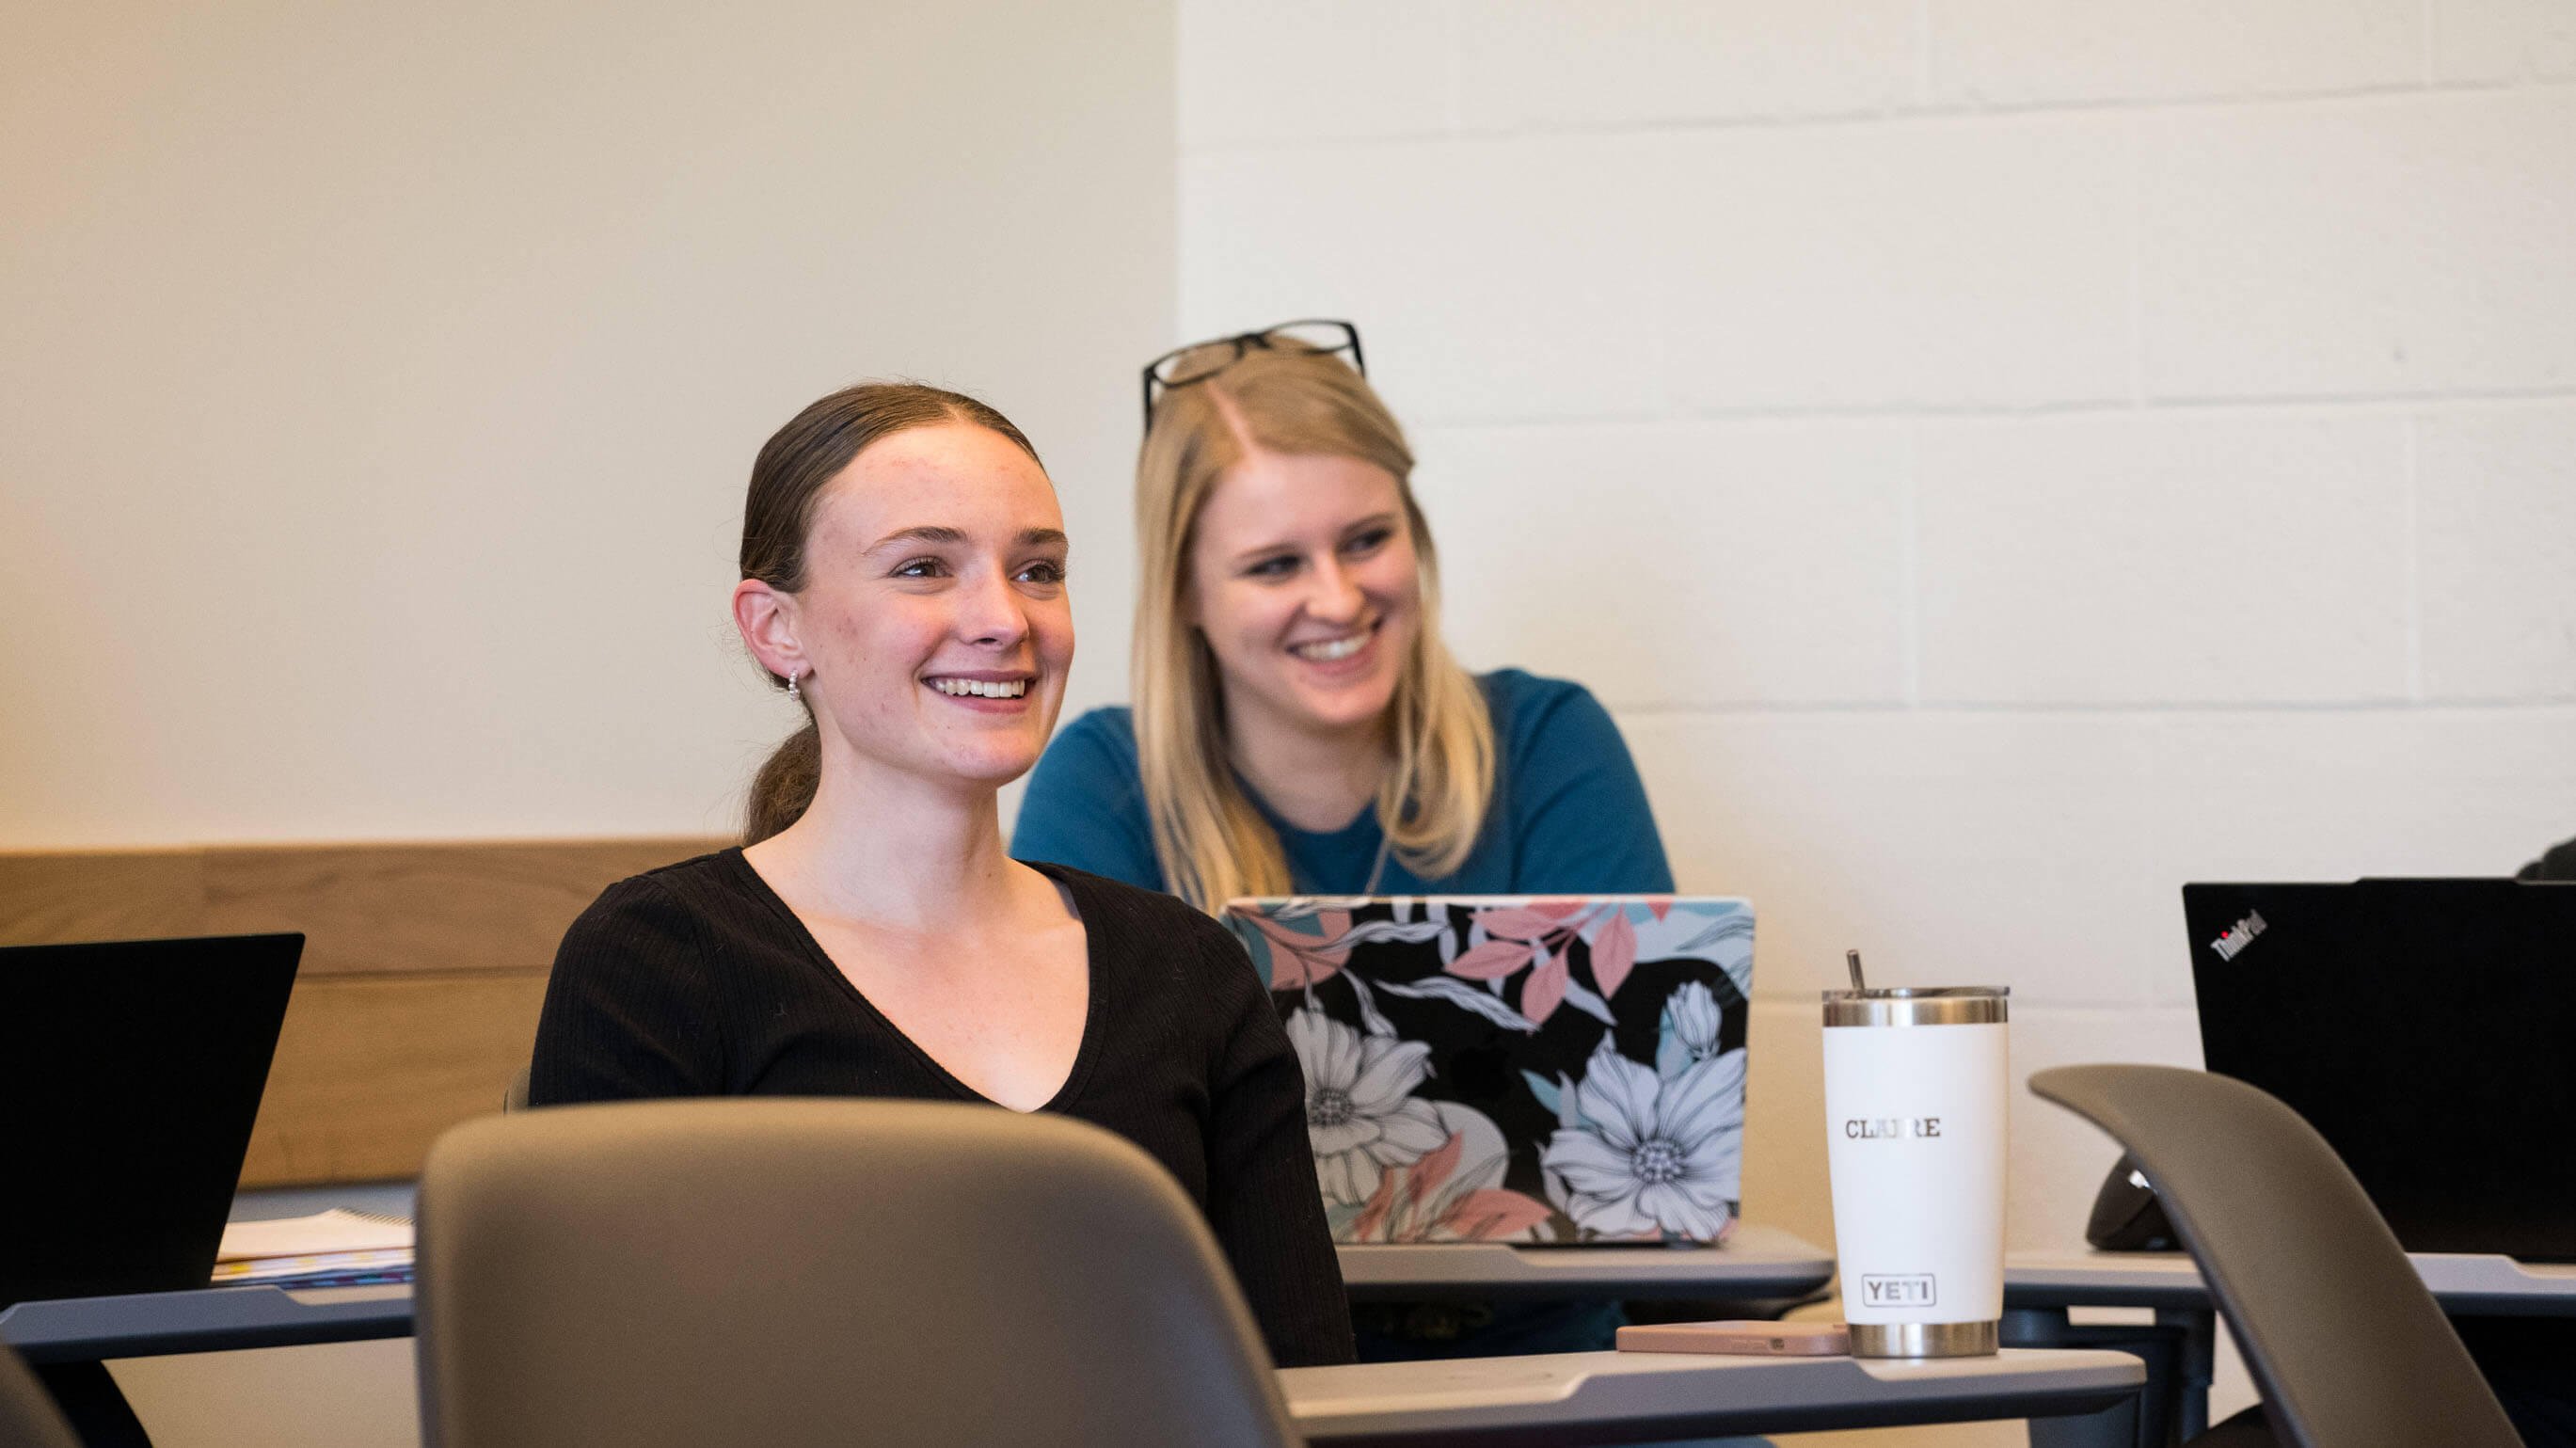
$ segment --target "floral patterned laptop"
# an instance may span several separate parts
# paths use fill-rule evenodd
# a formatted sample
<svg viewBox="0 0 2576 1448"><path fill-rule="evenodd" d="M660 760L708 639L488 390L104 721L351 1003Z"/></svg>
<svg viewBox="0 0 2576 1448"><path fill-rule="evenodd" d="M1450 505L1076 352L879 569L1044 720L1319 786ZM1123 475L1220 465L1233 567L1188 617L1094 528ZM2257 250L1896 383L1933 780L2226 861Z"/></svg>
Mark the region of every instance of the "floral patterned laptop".
<svg viewBox="0 0 2576 1448"><path fill-rule="evenodd" d="M1478 1241L1557 1244L1719 1241L1731 1230L1739 1202L1754 911L1736 898L1599 897L1305 897L1233 900L1224 917L1266 976L1305 1075L1310 1142L1335 1239L1349 1244Z"/></svg>

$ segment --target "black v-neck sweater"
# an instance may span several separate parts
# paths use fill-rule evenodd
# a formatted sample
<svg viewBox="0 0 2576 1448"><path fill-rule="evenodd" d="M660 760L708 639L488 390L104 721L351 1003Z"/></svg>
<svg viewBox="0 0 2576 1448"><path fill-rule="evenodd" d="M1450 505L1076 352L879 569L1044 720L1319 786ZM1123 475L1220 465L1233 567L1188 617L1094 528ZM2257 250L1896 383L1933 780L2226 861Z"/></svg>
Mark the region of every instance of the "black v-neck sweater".
<svg viewBox="0 0 2576 1448"><path fill-rule="evenodd" d="M1167 1168L1207 1216L1281 1367L1352 1361L1350 1321L1306 1136L1302 1071L1254 969L1226 930L1177 899L1064 867L1035 865L1069 891L1087 934L1091 993L1078 1057L1058 1094L1043 1108L1094 1123L1132 1140ZM539 1024L528 1096L533 1105L655 1097L719 1095L872 1096L991 1103L935 1063L860 994L736 848L642 874L612 886L571 926L558 952Z"/></svg>

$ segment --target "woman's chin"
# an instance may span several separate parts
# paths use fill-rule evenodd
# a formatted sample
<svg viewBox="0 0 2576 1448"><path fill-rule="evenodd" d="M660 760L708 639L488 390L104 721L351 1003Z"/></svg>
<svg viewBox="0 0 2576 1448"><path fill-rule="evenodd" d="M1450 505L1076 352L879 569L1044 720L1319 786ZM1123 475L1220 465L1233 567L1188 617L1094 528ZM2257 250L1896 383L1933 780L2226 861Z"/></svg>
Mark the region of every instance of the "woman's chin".
<svg viewBox="0 0 2576 1448"><path fill-rule="evenodd" d="M1322 690L1308 689L1300 691L1302 710L1311 728L1331 732L1352 729L1375 723L1391 705L1395 681L1388 679L1357 681L1346 687Z"/></svg>
<svg viewBox="0 0 2576 1448"><path fill-rule="evenodd" d="M1028 773L1037 763L1042 748L991 748L959 751L948 756L944 763L961 784L985 788L998 788Z"/></svg>

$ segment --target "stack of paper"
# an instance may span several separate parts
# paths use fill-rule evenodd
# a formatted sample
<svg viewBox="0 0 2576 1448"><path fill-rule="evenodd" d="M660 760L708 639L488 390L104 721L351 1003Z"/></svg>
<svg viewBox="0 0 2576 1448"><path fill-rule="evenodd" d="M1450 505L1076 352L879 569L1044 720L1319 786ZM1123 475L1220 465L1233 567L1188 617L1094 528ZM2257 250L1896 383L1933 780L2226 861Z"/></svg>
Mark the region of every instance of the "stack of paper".
<svg viewBox="0 0 2576 1448"><path fill-rule="evenodd" d="M223 1261L361 1251L408 1250L414 1245L414 1228L411 1220L334 1208L308 1217L229 1223L225 1229L216 1259Z"/></svg>
<svg viewBox="0 0 2576 1448"><path fill-rule="evenodd" d="M327 1278L334 1285L403 1280L409 1276L415 1256L411 1248L250 1259L216 1263L210 1280L214 1286L233 1286L298 1279L298 1285L324 1285L303 1279Z"/></svg>
<svg viewBox="0 0 2576 1448"><path fill-rule="evenodd" d="M402 1280L408 1276L413 1260L414 1228L410 1220L336 1208L307 1217L231 1223L226 1227L211 1280L218 1286L294 1280L302 1285L362 1283Z"/></svg>

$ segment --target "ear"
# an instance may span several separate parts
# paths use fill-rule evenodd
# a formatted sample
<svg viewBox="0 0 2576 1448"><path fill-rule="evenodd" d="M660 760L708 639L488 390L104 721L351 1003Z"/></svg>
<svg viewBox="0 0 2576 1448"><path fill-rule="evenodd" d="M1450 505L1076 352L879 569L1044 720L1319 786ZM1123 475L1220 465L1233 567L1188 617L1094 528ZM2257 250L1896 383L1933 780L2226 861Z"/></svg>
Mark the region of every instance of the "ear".
<svg viewBox="0 0 2576 1448"><path fill-rule="evenodd" d="M782 591L757 578L739 581L732 593L732 612L739 633L754 658L772 674L785 679L814 672L797 639L796 596Z"/></svg>

